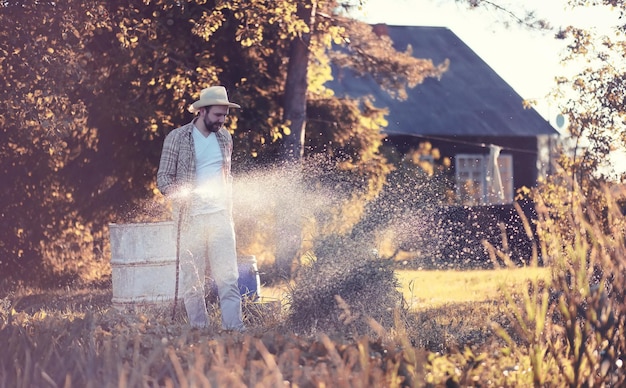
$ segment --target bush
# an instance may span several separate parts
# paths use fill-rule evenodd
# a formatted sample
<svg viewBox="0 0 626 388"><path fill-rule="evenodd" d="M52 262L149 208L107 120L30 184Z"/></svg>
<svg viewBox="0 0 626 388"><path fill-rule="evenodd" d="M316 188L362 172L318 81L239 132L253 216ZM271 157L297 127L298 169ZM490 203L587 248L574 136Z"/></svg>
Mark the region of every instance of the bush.
<svg viewBox="0 0 626 388"><path fill-rule="evenodd" d="M309 264L301 267L297 274L294 285L289 293L290 314L286 323L295 331L303 333L328 332L341 333L353 336L371 333L372 329L369 323L371 319L388 329L394 326L394 312L402 307L402 294L397 290L398 285L391 260L380 260L373 250L363 243L344 237L333 235L318 242L314 249L314 255Z"/></svg>

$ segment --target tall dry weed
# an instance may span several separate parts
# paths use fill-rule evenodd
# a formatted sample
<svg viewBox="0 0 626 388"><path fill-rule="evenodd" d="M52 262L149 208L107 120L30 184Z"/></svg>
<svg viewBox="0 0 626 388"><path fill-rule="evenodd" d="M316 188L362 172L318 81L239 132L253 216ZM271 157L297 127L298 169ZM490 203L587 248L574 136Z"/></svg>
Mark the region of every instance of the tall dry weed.
<svg viewBox="0 0 626 388"><path fill-rule="evenodd" d="M396 289L399 285L393 269L393 262L389 260L379 259L369 246L360 241L356 241L344 236L332 235L317 241L313 256L308 265L299 269L293 286L288 293L289 314L286 325L297 333L306 334L323 333L336 333L348 337L355 337L371 333L368 319L373 319L390 329L394 324L394 311L398 308L402 308L402 294Z"/></svg>
<svg viewBox="0 0 626 388"><path fill-rule="evenodd" d="M505 284L501 287L503 298L508 306L506 324L491 322L498 340L479 350L467 347L463 351L446 354L431 354L426 374L427 382L435 385L443 383L466 386L542 386L599 387L626 386L626 369L624 365L626 344L626 222L622 200L626 197L626 193L606 188L591 195L582 193L574 184L566 186L547 183L536 190L534 194L538 217L536 221L537 240L533 242L536 254L529 262L533 266L543 263L551 269L551 280L531 279L523 289L513 289ZM505 253L486 243L494 262L509 267L515 265Z"/></svg>
<svg viewBox="0 0 626 388"><path fill-rule="evenodd" d="M542 209L539 229L542 236L561 236L561 240L544 238L546 253L561 251L560 255L553 258L553 290L557 306L552 325L553 329L547 339L550 353L557 361L559 371L569 386L624 386L626 382L625 352L626 348L626 294L626 219L618 200L626 194L604 187L591 201L589 196L581 195L579 189L570 193L571 202L562 206L570 209L566 222L559 224L550 220L550 209L555 207L546 205Z"/></svg>
<svg viewBox="0 0 626 388"><path fill-rule="evenodd" d="M30 314L22 312L11 312L9 322L0 324L0 342L4 347L0 355L0 387L116 387L222 387L329 386L337 387L372 386L419 386L419 369L426 356L399 342L376 340L363 336L349 342L333 340L324 333L306 338L275 331L268 331L256 336L193 330L164 319L147 315L125 315L109 310L97 313L71 316L55 312Z"/></svg>
<svg viewBox="0 0 626 388"><path fill-rule="evenodd" d="M534 385L583 386L623 386L626 382L625 354L626 344L625 328L626 318L626 219L617 199L624 195L606 188L592 196L583 195L573 184L574 191L567 191L553 185L546 185L535 193L538 217L537 230L543 263L550 265L552 275L550 284L530 280L525 290L504 290L505 297L511 306L510 313L515 324L512 330L497 329L510 348L525 347L529 358ZM517 344L512 338L512 334L518 339Z"/></svg>

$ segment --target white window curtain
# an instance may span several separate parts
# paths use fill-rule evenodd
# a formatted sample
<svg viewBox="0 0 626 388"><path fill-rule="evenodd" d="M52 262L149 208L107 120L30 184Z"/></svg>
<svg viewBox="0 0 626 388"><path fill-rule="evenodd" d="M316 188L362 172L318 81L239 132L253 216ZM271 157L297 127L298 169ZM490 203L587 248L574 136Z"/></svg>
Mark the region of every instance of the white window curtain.
<svg viewBox="0 0 626 388"><path fill-rule="evenodd" d="M463 204L468 205L505 204L513 202L513 166L512 155L505 154L501 154L501 147L491 145L489 155L481 154L459 154L455 156L456 186L457 195Z"/></svg>

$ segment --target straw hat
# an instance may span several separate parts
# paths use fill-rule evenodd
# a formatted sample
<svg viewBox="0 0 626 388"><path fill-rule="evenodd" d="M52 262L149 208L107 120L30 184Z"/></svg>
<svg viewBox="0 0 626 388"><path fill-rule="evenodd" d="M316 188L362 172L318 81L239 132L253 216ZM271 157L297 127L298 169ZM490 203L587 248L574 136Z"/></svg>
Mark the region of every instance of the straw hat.
<svg viewBox="0 0 626 388"><path fill-rule="evenodd" d="M200 99L189 106L189 110L191 113L195 113L201 108L207 106L211 106L215 105L222 106L227 106L230 108L241 108L241 106L235 103L229 102L226 89L222 86L212 86L202 90L200 94Z"/></svg>

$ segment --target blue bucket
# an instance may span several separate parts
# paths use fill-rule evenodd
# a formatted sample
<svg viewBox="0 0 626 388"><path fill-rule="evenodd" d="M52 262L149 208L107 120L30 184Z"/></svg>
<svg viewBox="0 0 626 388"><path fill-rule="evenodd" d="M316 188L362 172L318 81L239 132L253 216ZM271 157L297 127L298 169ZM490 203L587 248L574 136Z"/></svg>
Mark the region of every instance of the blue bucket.
<svg viewBox="0 0 626 388"><path fill-rule="evenodd" d="M239 289L242 296L250 298L254 300L261 296L260 289L260 278L255 255L249 256L238 256L239 285Z"/></svg>
<svg viewBox="0 0 626 388"><path fill-rule="evenodd" d="M261 296L260 289L260 278L256 258L255 256L251 255L249 256L238 256L237 260L238 262L238 267L239 279L238 283L241 296L252 300L256 300ZM208 298L212 300L217 300L218 291L217 290L217 286L215 280L210 277L207 280L207 285L209 293Z"/></svg>

